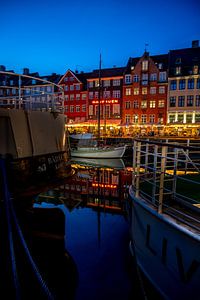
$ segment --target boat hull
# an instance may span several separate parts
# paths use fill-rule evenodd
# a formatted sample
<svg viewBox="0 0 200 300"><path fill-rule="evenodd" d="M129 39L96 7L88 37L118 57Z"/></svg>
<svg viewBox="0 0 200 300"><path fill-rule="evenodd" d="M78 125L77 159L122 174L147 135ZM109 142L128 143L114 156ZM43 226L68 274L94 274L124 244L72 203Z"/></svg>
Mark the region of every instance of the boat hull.
<svg viewBox="0 0 200 300"><path fill-rule="evenodd" d="M88 147L79 148L76 150L71 150L71 157L82 158L96 158L100 159L111 158L122 158L125 152L126 148L126 146L122 146L122 147L111 148L107 147L99 149L97 148L86 148Z"/></svg>
<svg viewBox="0 0 200 300"><path fill-rule="evenodd" d="M196 299L199 297L200 287L199 283L200 273L200 238L198 234L189 230L186 226L179 224L172 218L164 214L158 214L154 207L152 206L144 200L136 198L131 187L130 190L131 205L130 209L131 231L131 241L130 245L131 251L135 256L138 265L151 282L165 299Z"/></svg>
<svg viewBox="0 0 200 300"><path fill-rule="evenodd" d="M56 177L62 176L67 171L66 167L66 163L69 159L69 156L66 151L67 147L65 136L65 120L63 114L49 112L35 111L13 110L0 109L0 152L1 156L6 162L8 177L13 186L17 187L21 183L22 187L25 182L34 183L39 180L40 182L44 180L46 181Z"/></svg>

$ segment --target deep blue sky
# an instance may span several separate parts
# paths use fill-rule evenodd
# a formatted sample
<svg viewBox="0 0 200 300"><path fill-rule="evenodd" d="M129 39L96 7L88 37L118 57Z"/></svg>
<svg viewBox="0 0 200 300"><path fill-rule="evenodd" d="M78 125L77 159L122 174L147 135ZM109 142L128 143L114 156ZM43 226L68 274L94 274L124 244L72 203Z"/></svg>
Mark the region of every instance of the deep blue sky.
<svg viewBox="0 0 200 300"><path fill-rule="evenodd" d="M64 74L67 69L89 72L98 67L99 63L99 54L102 53L102 68L108 68L114 66L125 66L130 56L142 56L146 43L150 44L147 48L151 55L168 53L168 50L191 47L191 40L200 40L200 0L170 0L166 1L152 0L103 0L99 1L85 0L30 0L0 0L0 64L21 74L23 67L28 67L31 72L38 71L42 76L53 72Z"/></svg>

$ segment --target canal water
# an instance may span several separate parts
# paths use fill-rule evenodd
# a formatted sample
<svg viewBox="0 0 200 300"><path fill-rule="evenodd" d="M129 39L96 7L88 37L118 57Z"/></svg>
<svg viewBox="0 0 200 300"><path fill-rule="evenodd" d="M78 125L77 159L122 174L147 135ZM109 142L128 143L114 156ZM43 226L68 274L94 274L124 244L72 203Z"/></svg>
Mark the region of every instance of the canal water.
<svg viewBox="0 0 200 300"><path fill-rule="evenodd" d="M148 288L149 299L155 299L149 286L136 267L135 262L129 251L129 224L127 204L128 188L131 183L131 162L126 162L122 160L94 160L86 160L82 161L72 161L71 166L74 173L63 182L36 195L32 195L28 202L26 198L17 209L20 217L20 223L24 236L33 259L36 264L45 284L38 284L38 280L34 280L35 274L28 275L34 273L25 261L19 247L18 254L21 260L20 269L26 268L25 274L20 274L20 280L23 299L49 299L48 292L56 299L89 300L115 299L117 300L144 299Z"/></svg>

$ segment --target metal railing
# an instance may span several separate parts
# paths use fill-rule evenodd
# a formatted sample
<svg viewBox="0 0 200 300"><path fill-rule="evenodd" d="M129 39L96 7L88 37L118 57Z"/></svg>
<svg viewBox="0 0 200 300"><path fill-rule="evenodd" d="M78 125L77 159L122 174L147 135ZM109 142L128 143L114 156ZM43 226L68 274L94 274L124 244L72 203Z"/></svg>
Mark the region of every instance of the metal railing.
<svg viewBox="0 0 200 300"><path fill-rule="evenodd" d="M200 229L200 147L184 145L178 143L174 144L161 142L142 140L138 139L134 141L133 152L133 175L132 184L136 198L142 198L146 200L157 209L158 213L167 213L171 215L198 230Z"/></svg>
<svg viewBox="0 0 200 300"><path fill-rule="evenodd" d="M62 86L44 79L31 76L18 74L11 72L4 72L0 71L0 108L7 108L11 109L13 108L17 109L32 110L42 110L64 112L64 90ZM6 75L7 80L15 77L15 85L2 85L3 79ZM36 84L30 84L29 80L35 80Z"/></svg>

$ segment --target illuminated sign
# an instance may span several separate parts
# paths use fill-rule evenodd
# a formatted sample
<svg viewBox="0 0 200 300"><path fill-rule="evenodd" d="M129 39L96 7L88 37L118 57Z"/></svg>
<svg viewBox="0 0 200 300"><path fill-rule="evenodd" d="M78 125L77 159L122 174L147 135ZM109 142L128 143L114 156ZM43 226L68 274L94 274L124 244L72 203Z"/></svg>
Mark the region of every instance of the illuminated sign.
<svg viewBox="0 0 200 300"><path fill-rule="evenodd" d="M105 104L106 103L111 104L109 103L113 104L118 103L118 100L102 100L101 99L100 104ZM93 102L92 100L92 104L99 104L99 101L98 100L94 100Z"/></svg>
<svg viewBox="0 0 200 300"><path fill-rule="evenodd" d="M106 184L92 183L93 188L94 187L98 187L107 188L116 189L117 187L117 185L111 185L113 184L109 185L111 184Z"/></svg>

